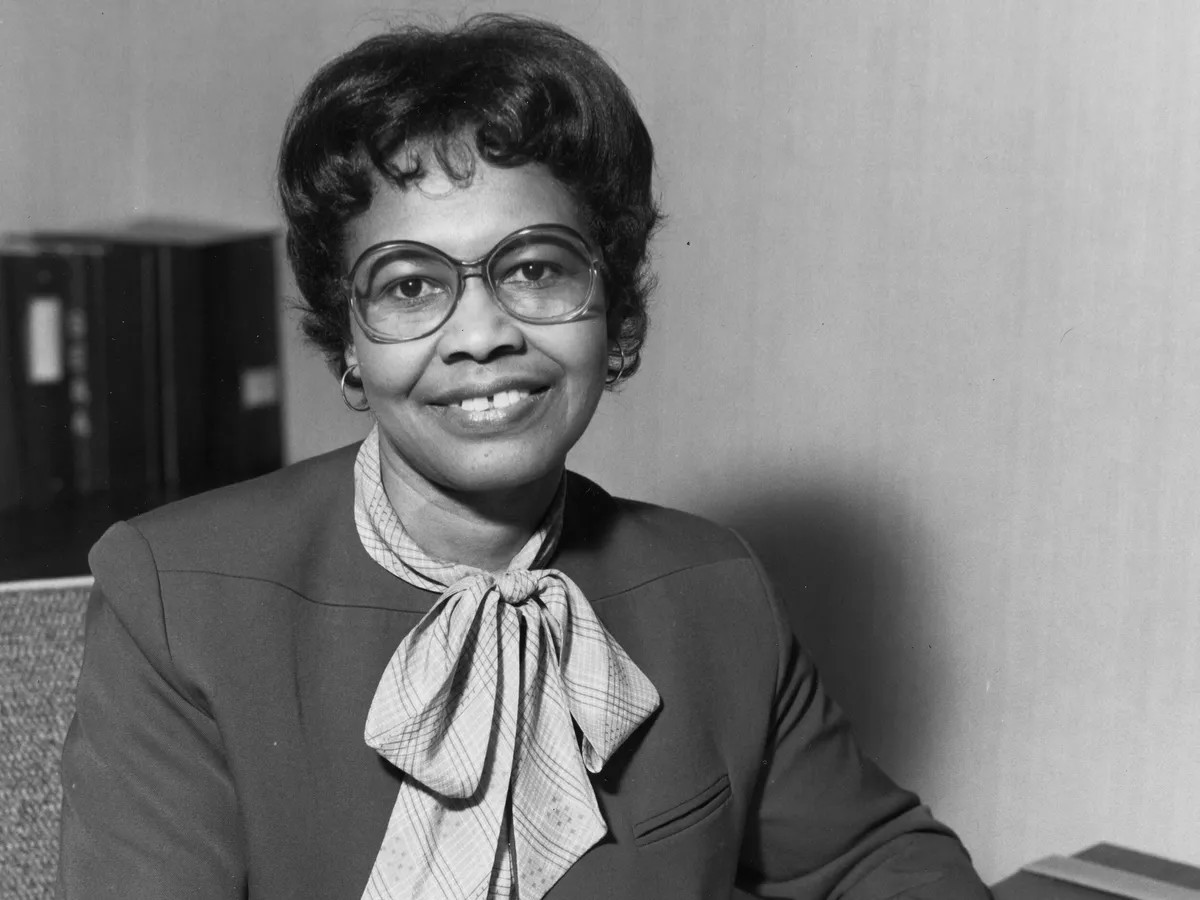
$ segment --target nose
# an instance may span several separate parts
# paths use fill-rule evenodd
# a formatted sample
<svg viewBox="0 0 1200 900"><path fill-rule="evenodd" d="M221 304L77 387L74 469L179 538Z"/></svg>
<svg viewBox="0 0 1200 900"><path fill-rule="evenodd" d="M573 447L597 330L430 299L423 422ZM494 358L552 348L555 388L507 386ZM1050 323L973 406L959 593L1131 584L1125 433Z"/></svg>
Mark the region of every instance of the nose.
<svg viewBox="0 0 1200 900"><path fill-rule="evenodd" d="M442 327L438 345L439 351L446 362L467 359L483 363L496 357L523 350L525 338L519 322L507 313L493 297L485 279L477 274L465 278L462 294L451 316Z"/></svg>

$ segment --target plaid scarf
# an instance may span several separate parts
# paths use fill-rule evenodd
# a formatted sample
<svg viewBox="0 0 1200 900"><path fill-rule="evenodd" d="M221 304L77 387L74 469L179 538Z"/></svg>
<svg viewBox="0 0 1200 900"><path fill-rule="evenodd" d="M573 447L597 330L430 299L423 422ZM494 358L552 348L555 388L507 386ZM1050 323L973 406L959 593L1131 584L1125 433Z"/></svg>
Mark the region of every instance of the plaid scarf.
<svg viewBox="0 0 1200 900"><path fill-rule="evenodd" d="M377 425L361 446L355 465L355 520L363 547L378 564L412 585L441 594L437 602L394 652L382 677L366 721L365 742L406 774L363 896L365 900L404 898L541 898L564 872L608 831L587 775L599 772L616 748L661 705L657 691L601 624L578 586L562 571L540 567L553 557L561 531L565 497L565 478L542 524L501 574L430 558L406 533L386 495L380 478Z"/></svg>

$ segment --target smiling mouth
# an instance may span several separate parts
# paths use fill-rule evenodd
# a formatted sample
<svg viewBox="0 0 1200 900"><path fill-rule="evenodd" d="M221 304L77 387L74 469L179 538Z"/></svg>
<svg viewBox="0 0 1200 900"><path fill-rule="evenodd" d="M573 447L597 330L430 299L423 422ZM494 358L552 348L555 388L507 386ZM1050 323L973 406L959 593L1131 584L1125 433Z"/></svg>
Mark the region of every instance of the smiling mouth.
<svg viewBox="0 0 1200 900"><path fill-rule="evenodd" d="M549 390L548 386L530 389L518 388L505 389L489 395L466 397L456 401L433 404L447 410L460 410L468 414L499 413L519 405L528 400L541 398Z"/></svg>
<svg viewBox="0 0 1200 900"><path fill-rule="evenodd" d="M511 389L498 392L489 396L470 397L449 405L470 412L482 412L494 409L504 409L514 405L536 393L541 393L517 389Z"/></svg>

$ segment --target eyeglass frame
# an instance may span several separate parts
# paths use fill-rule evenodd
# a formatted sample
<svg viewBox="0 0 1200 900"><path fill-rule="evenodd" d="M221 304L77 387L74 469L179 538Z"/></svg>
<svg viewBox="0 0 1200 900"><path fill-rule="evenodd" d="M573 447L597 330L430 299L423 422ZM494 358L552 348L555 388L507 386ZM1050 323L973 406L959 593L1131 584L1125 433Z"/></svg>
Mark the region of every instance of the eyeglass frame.
<svg viewBox="0 0 1200 900"><path fill-rule="evenodd" d="M579 319L591 306L598 280L602 281L605 269L602 254L590 240L569 226L558 223L540 223L521 228L500 239L489 251L474 260L459 260L430 244L413 240L397 240L380 242L366 248L358 257L344 279L352 315L366 336L374 343L405 343L427 337L442 327L453 315L465 291L467 278L480 277L493 301L507 314L519 321L534 325L561 324ZM355 286L355 277L359 268L368 257L392 247L409 247L428 251L449 264L458 277L457 291L444 316L434 327L418 335L400 338L383 335L367 323L359 307L359 296ZM590 280L585 299L578 308L567 314L548 318L534 318L522 315L509 308L501 298L491 277L490 264L499 252L513 242L533 232L555 232L576 240L587 252Z"/></svg>

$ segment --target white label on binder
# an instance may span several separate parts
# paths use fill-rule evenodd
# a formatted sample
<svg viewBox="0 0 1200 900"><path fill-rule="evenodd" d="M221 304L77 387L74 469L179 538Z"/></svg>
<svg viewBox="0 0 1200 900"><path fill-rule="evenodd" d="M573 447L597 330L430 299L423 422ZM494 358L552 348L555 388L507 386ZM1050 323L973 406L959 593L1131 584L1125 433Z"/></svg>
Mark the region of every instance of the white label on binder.
<svg viewBox="0 0 1200 900"><path fill-rule="evenodd" d="M240 399L242 408L246 410L277 405L279 396L278 375L277 367L265 366L242 370L240 382Z"/></svg>
<svg viewBox="0 0 1200 900"><path fill-rule="evenodd" d="M35 296L30 299L28 308L26 344L27 348L27 379L30 384L50 384L60 382L64 376L63 341L63 303L61 298L50 296Z"/></svg>

